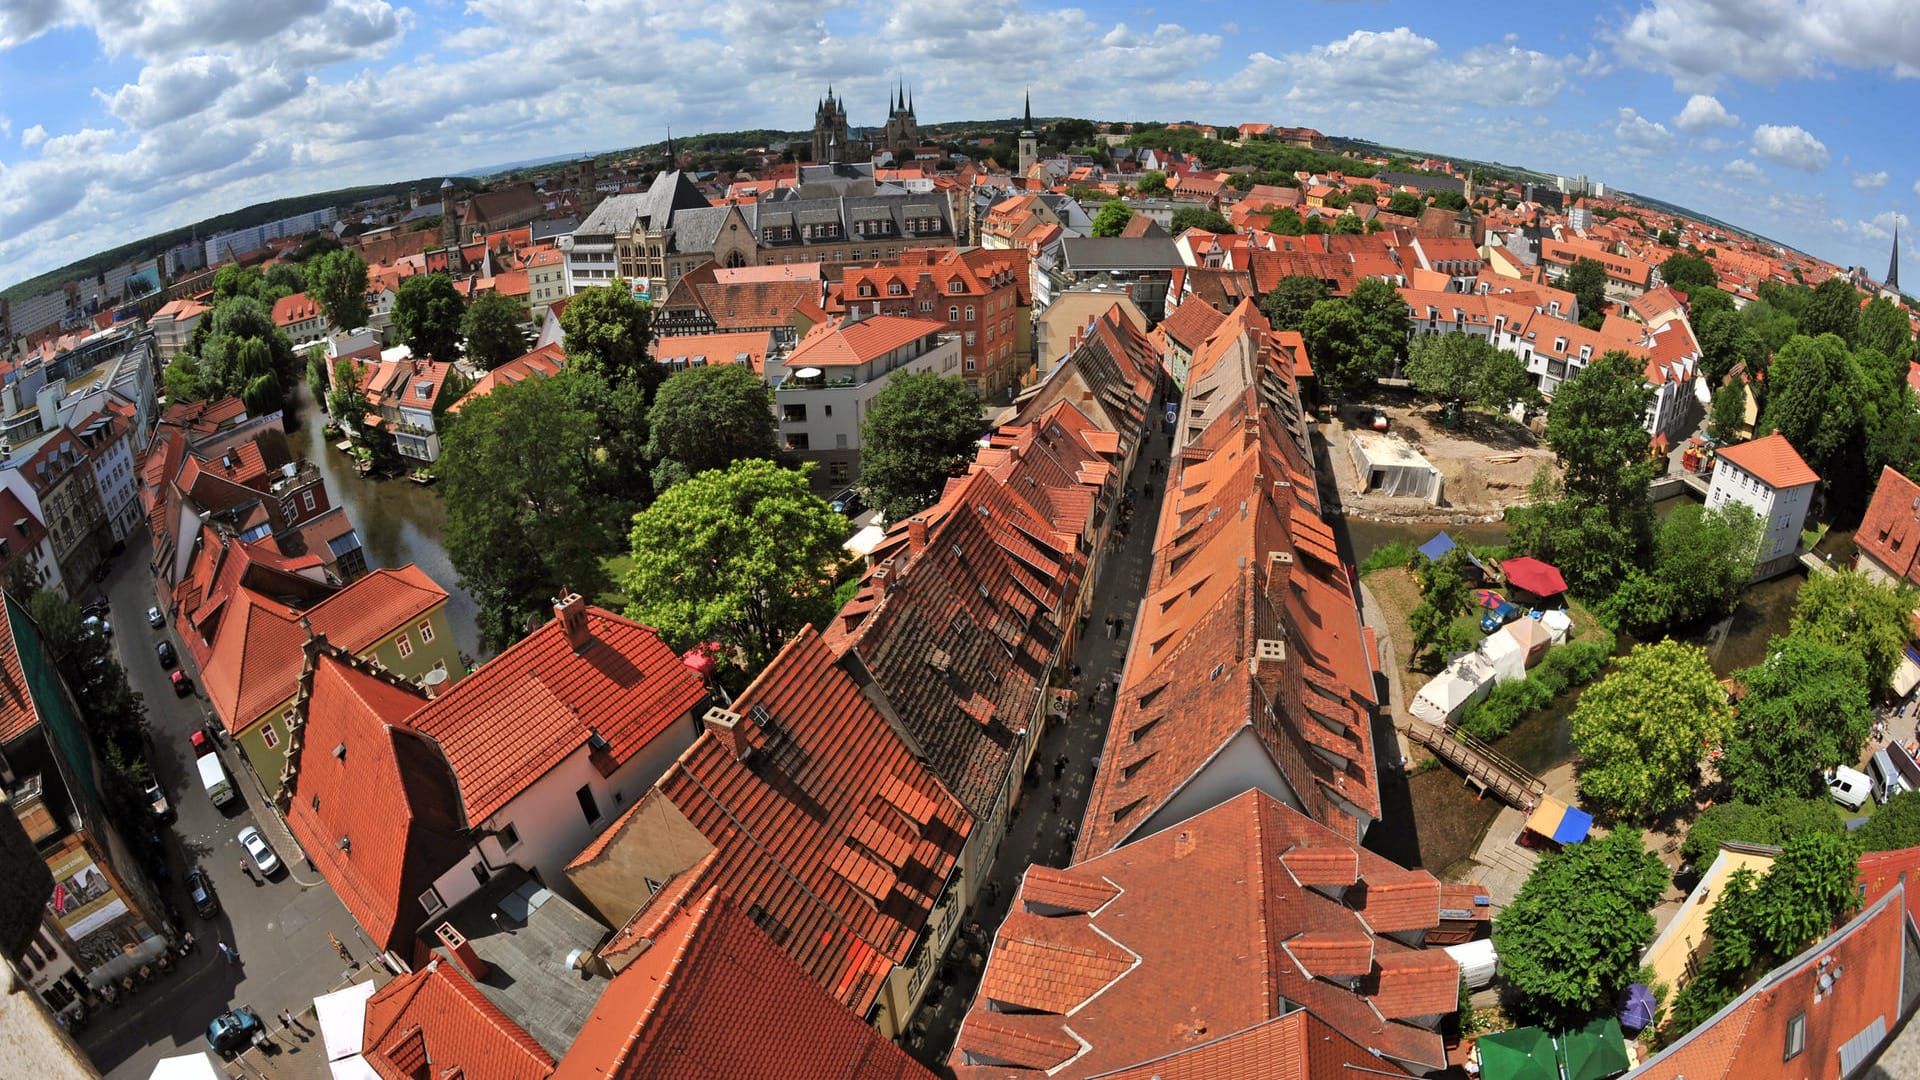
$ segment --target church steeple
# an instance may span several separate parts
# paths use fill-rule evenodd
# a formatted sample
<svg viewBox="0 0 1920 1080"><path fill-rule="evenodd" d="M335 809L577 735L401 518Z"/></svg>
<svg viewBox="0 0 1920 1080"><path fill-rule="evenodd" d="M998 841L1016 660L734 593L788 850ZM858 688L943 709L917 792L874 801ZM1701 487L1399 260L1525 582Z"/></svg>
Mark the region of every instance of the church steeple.
<svg viewBox="0 0 1920 1080"><path fill-rule="evenodd" d="M1024 117L1023 134L1033 132L1034 126L1031 111L1031 98L1030 87L1028 87L1025 96L1025 113Z"/></svg>
<svg viewBox="0 0 1920 1080"><path fill-rule="evenodd" d="M1024 126L1018 135L1016 164L1019 175L1026 176L1037 162L1037 134L1035 130L1031 112L1031 96L1030 87L1026 90L1025 103Z"/></svg>
<svg viewBox="0 0 1920 1080"><path fill-rule="evenodd" d="M1894 292L1899 292L1898 277L1898 247L1899 239L1897 221L1894 228L1892 248L1889 266L1884 283L1885 287Z"/></svg>

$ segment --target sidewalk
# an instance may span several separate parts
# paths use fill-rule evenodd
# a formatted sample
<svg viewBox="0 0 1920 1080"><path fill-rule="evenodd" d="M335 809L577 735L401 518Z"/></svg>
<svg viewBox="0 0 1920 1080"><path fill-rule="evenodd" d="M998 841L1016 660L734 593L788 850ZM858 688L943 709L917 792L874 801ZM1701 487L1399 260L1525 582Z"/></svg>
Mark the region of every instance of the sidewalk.
<svg viewBox="0 0 1920 1080"><path fill-rule="evenodd" d="M961 933L914 1020L916 1033L905 1048L920 1061L938 1069L953 1045L961 1021L973 1001L985 955L1029 865L1068 866L1075 834L1090 794L1094 757L1100 754L1114 702L1113 678L1122 668L1151 567L1152 545L1166 476L1149 470L1149 461L1166 461L1167 437L1155 429L1142 451L1127 484L1138 493L1152 482L1155 495L1137 494L1126 540L1114 532L1114 545L1103 557L1076 660L1082 671L1079 688L1084 694L1068 718L1052 722L1044 736L980 903L970 913L970 929ZM1108 616L1124 617L1126 629L1117 639L1104 636ZM1107 689L1088 704L1085 694L1102 685ZM1065 768L1056 780L1053 763L1064 756Z"/></svg>

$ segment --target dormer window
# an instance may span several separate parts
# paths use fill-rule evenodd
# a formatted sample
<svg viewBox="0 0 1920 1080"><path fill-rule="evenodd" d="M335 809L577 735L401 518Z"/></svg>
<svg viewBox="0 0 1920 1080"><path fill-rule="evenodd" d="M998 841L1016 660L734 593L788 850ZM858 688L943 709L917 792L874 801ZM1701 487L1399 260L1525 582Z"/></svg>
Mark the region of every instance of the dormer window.
<svg viewBox="0 0 1920 1080"><path fill-rule="evenodd" d="M954 294L960 294L964 292L964 283L958 279L949 282L948 291Z"/></svg>
<svg viewBox="0 0 1920 1080"><path fill-rule="evenodd" d="M904 284L898 281L889 282L888 291L888 295L893 296L901 296L905 294Z"/></svg>
<svg viewBox="0 0 1920 1080"><path fill-rule="evenodd" d="M862 297L871 297L875 295L875 291L873 287L870 283L863 283L859 286L858 295Z"/></svg>

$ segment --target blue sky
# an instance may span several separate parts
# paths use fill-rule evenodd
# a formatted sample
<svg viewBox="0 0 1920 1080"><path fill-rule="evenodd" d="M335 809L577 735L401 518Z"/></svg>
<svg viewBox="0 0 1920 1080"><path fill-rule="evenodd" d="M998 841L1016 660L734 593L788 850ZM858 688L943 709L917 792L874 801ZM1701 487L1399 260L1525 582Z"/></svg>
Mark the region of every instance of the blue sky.
<svg viewBox="0 0 1920 1080"><path fill-rule="evenodd" d="M829 81L847 99L853 124L879 124L895 77L910 80L922 122L1013 114L1030 82L1037 113L1095 118L1274 122L1577 175L1684 204L1837 262L1884 271L1893 224L1920 204L1920 155L1902 130L1920 101L1920 11L1911 0L1633 0L1617 5L1534 3L1523 11L1437 3L1232 3L1192 0L1176 5L928 0L714 0L704 5L629 0L0 0L0 286L103 248L272 197L653 141L664 133L810 125L813 104ZM1903 230L1911 267L1920 259Z"/></svg>

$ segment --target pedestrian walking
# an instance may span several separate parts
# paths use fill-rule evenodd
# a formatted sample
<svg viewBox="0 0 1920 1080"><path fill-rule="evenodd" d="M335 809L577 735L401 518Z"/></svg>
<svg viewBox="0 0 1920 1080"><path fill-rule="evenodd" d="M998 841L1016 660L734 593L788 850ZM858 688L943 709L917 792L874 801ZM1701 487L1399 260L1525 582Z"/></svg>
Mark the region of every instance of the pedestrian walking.
<svg viewBox="0 0 1920 1080"><path fill-rule="evenodd" d="M1061 805L1061 799L1060 794L1056 793L1051 796L1052 812L1058 815Z"/></svg>
<svg viewBox="0 0 1920 1080"><path fill-rule="evenodd" d="M251 882L258 884L251 866L246 859L242 858L238 862L239 869L247 878Z"/></svg>
<svg viewBox="0 0 1920 1080"><path fill-rule="evenodd" d="M1106 637L1110 639L1115 638L1115 618L1110 615L1104 618L1105 631Z"/></svg>
<svg viewBox="0 0 1920 1080"><path fill-rule="evenodd" d="M290 1009L283 1009L279 1017L287 1028L296 1028L301 1031L310 1033L310 1029L293 1014Z"/></svg>

